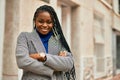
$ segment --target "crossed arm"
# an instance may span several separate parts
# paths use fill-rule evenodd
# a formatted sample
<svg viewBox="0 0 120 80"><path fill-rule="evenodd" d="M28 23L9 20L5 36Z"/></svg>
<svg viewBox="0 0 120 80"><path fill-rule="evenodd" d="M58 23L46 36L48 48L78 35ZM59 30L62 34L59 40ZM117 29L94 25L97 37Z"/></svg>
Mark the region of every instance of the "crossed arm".
<svg viewBox="0 0 120 80"><path fill-rule="evenodd" d="M36 59L42 62L45 62L47 58L45 54L46 53L40 52L42 53L33 53L29 55L31 58ZM59 51L61 52L57 55L59 56L66 57L67 53L66 51Z"/></svg>
<svg viewBox="0 0 120 80"><path fill-rule="evenodd" d="M48 54L40 53L38 53L40 54L36 53L29 55L29 53L27 45L27 41L25 35L25 33L22 33L18 38L16 52L16 58L19 69L20 68L24 70L30 71L37 74L49 76L52 76L54 71L67 71L71 69L73 65L73 59L71 55L71 53L62 51L57 55Z"/></svg>

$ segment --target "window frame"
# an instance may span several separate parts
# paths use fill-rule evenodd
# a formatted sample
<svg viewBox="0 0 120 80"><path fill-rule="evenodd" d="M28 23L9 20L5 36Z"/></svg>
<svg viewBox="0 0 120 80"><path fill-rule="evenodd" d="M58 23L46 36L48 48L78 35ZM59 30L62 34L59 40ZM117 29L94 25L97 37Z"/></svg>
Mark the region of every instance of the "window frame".
<svg viewBox="0 0 120 80"><path fill-rule="evenodd" d="M99 78L105 76L106 69L106 65L104 64L106 64L105 59L106 61L105 54L105 42L104 44L105 40L104 38L105 34L104 20L104 15L103 15L100 13L96 11L94 14L94 26L93 24L94 28L94 48L95 64L95 71L94 69L95 73L95 78ZM102 52L102 53L101 58L99 55L98 57L96 53L98 53L96 50L95 52L96 48L95 50L96 46L99 46L100 45L103 47L99 48L99 51L101 51L102 48ZM101 62L105 65L102 66L99 66L98 61L99 60L100 62L102 58L103 61ZM100 29L97 31L102 31L97 33L100 33L98 35L95 34L96 30L95 32L96 29L95 28ZM97 39L99 37L101 37L102 41L98 39L100 41L96 41ZM103 71L98 71L98 69L101 69ZM95 22L97 22L97 25L95 25ZM97 37L95 36L99 36ZM99 52L100 54L101 52Z"/></svg>

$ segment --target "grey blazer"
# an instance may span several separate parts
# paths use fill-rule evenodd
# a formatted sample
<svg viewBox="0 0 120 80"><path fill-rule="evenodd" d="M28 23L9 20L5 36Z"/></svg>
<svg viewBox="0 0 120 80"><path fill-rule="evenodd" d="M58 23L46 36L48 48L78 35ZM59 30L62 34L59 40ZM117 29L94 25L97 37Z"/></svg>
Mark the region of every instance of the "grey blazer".
<svg viewBox="0 0 120 80"><path fill-rule="evenodd" d="M71 54L72 53L67 52L67 56L65 57L58 56L58 53L63 50L64 50L64 49L61 44L60 40L55 40L57 39L53 36L51 36L50 40L49 38L48 47L48 52L47 54L43 45L39 37L39 36L35 30L32 32L23 32L18 36L16 50L16 56L17 64L19 68L23 69L23 73L22 80L65 80L64 76L64 72L69 71L73 66L73 58ZM29 58L29 54L36 53L40 53L38 52L42 52L46 53L46 54L47 60L45 62L41 62L30 57Z"/></svg>

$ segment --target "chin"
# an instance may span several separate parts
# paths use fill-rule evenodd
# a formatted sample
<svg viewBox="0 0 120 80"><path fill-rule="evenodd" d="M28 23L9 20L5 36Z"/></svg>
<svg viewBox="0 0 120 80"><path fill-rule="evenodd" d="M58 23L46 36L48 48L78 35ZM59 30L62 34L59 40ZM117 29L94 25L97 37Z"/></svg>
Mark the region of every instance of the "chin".
<svg viewBox="0 0 120 80"><path fill-rule="evenodd" d="M42 35L47 35L49 33L42 33Z"/></svg>

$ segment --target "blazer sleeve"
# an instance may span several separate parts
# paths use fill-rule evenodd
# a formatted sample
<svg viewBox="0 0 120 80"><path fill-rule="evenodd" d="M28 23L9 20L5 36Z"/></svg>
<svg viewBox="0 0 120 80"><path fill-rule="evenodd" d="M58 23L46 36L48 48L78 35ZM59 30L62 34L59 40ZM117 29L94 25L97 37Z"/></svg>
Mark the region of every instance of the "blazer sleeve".
<svg viewBox="0 0 120 80"><path fill-rule="evenodd" d="M62 71L66 72L72 69L73 65L73 58L71 54L72 53L67 52L67 56L65 57L54 55L50 54L46 54L47 59L44 64L51 67L52 68L56 71Z"/></svg>
<svg viewBox="0 0 120 80"><path fill-rule="evenodd" d="M21 33L18 37L17 41L16 52L16 58L18 67L24 70L30 71L34 73L42 75L51 76L53 75L53 69L52 69L49 67L43 64L43 62L40 62L30 57L29 56L29 52L27 44L27 40L25 35L27 34L25 33Z"/></svg>

